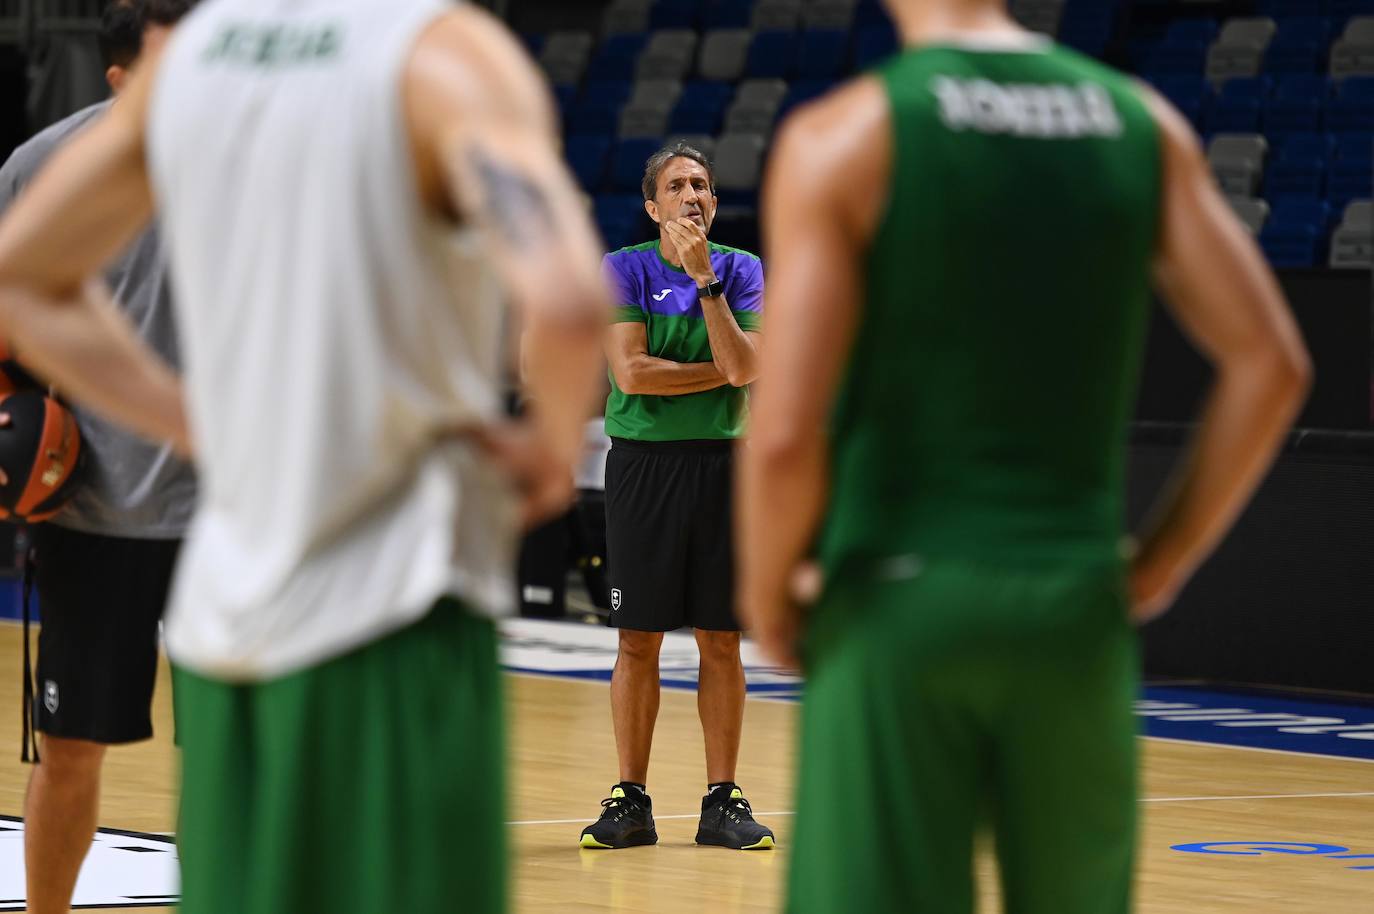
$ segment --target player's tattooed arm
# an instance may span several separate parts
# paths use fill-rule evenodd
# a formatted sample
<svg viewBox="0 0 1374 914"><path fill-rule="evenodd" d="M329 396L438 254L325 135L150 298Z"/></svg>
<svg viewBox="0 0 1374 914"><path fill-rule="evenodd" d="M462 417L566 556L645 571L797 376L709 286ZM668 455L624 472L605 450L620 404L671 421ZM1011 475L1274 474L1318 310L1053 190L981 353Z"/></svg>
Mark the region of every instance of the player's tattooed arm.
<svg viewBox="0 0 1374 914"><path fill-rule="evenodd" d="M545 466L569 468L581 453L584 426L605 381L601 341L611 302L600 271L601 245L586 205L562 159L552 99L532 61L502 23L469 4L440 17L421 37L408 61L404 90L407 121L422 200L436 217L453 216L476 232L482 258L492 267L520 324L523 379L539 444L553 455Z"/></svg>
<svg viewBox="0 0 1374 914"><path fill-rule="evenodd" d="M520 246L538 245L548 241L552 223L552 210L546 195L536 182L498 161L480 146L473 145L466 152L471 174L478 184L482 202L476 209L485 214L493 230L499 232L507 243Z"/></svg>

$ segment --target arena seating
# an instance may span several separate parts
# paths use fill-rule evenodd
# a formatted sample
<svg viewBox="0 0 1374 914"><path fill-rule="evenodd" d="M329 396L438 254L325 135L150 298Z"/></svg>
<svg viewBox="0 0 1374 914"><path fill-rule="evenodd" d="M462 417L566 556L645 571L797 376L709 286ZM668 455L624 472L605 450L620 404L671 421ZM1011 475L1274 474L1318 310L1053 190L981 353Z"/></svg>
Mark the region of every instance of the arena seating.
<svg viewBox="0 0 1374 914"><path fill-rule="evenodd" d="M1012 12L1029 27L1053 35L1062 43L1137 73L1176 105L1202 134L1220 182L1276 267L1371 267L1368 230L1374 151L1374 0L1254 0L1224 22L1205 14L1209 5L1171 0L1011 0ZM564 120L569 162L580 183L595 199L596 217L610 248L641 240L650 232L637 191L644 158L666 139L683 138L704 148L717 161L722 207L715 235L728 242L757 248L757 180L777 121L792 109L897 50L895 32L877 0L612 0L602 15L599 34L575 31L525 37L553 84Z"/></svg>

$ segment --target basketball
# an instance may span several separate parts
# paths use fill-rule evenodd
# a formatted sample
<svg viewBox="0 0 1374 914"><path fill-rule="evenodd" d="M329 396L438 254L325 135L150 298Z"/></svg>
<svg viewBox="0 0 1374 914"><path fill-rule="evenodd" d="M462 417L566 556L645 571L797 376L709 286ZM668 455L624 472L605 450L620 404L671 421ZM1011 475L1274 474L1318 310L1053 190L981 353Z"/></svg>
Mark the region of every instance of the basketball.
<svg viewBox="0 0 1374 914"><path fill-rule="evenodd" d="M83 455L79 430L72 414L54 399L35 389L6 393L0 401L0 412L10 415L10 422L0 429L0 465L9 480L0 488L0 517L35 522L46 520L58 512L69 499L76 487Z"/></svg>

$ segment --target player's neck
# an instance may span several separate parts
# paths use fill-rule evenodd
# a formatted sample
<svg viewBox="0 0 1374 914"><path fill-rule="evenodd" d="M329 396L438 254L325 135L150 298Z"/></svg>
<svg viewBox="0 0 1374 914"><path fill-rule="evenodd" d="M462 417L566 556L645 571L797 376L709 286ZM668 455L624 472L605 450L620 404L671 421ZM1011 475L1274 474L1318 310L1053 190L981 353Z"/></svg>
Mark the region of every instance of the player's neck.
<svg viewBox="0 0 1374 914"><path fill-rule="evenodd" d="M660 228L659 249L662 258L675 267L682 269L682 259L666 230Z"/></svg>
<svg viewBox="0 0 1374 914"><path fill-rule="evenodd" d="M1031 43L1032 35L1014 21L1001 0L927 0L927 2L890 4L894 20L904 46L946 43L1006 44L1012 46Z"/></svg>

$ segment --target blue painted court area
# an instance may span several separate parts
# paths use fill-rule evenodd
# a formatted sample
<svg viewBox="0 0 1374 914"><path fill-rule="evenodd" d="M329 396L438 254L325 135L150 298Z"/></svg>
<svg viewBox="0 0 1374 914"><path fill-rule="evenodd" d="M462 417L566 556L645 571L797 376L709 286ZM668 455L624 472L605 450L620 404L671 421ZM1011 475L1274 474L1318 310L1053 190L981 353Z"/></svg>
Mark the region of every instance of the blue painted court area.
<svg viewBox="0 0 1374 914"><path fill-rule="evenodd" d="M1374 701L1364 703L1234 688L1173 685L1145 687L1136 706L1144 736L1193 742L1374 761ZM504 664L514 672L609 682L616 652L616 632L602 627L512 619L502 625ZM799 678L767 667L746 641L744 655L748 694L754 699L799 701L803 687ZM664 687L689 690L696 689L697 656L691 635L670 632L665 638L661 660L661 677Z"/></svg>
<svg viewBox="0 0 1374 914"><path fill-rule="evenodd" d="M1136 707L1147 736L1244 747L1374 760L1374 705L1273 694L1186 686L1182 687L1147 687Z"/></svg>

